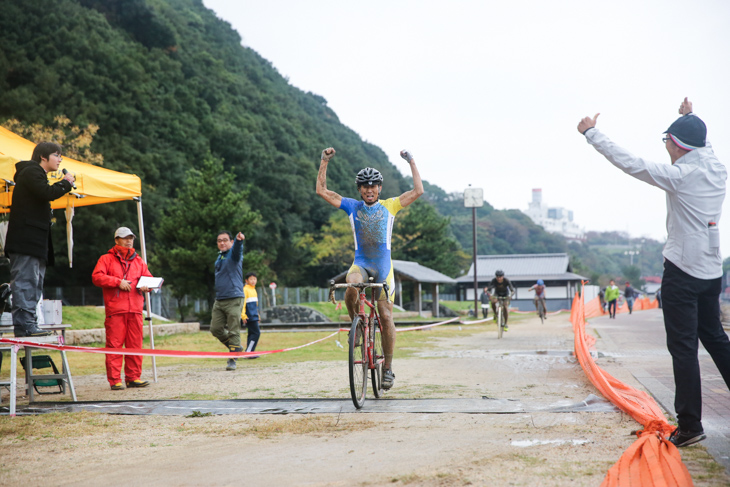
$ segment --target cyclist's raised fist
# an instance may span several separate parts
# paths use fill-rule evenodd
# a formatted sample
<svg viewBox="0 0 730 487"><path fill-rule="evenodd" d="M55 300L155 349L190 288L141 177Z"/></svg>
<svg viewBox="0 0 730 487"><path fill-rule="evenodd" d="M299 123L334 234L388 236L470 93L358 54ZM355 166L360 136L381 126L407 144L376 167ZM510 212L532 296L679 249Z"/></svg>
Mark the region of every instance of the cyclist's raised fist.
<svg viewBox="0 0 730 487"><path fill-rule="evenodd" d="M400 153L400 156L408 162L410 162L409 163L413 161L413 156L410 152L406 150L402 150Z"/></svg>
<svg viewBox="0 0 730 487"><path fill-rule="evenodd" d="M321 159L325 161L329 161L335 154L335 152L334 148L330 147L322 151Z"/></svg>

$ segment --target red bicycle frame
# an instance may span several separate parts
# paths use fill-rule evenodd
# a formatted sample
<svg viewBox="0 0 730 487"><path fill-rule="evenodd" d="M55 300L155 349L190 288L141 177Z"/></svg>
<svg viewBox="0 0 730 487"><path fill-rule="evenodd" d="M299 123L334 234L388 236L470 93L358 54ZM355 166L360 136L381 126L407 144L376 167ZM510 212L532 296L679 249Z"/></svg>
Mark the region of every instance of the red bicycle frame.
<svg viewBox="0 0 730 487"><path fill-rule="evenodd" d="M368 362L368 369L375 369L378 364L384 361L384 357L379 358L377 363L374 359L373 355L375 336L375 332L382 332L381 322L375 305L367 299L366 292L367 287L371 289L373 296L377 287L386 293L386 300L389 300L387 284L365 283L357 283L335 284L332 281L331 286L330 300L335 304L334 290L338 288L358 288L358 311L356 315L360 316L366 324L367 335L366 336L366 351ZM370 311L369 315L366 313L365 306L369 307Z"/></svg>

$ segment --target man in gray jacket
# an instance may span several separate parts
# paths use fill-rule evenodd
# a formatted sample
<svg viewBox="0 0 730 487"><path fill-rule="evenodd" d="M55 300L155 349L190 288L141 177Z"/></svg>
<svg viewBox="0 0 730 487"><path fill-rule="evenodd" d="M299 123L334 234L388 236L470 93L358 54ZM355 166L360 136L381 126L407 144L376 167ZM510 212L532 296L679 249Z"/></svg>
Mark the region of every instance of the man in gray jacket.
<svg viewBox="0 0 730 487"><path fill-rule="evenodd" d="M668 439L677 446L688 446L705 439L701 418L702 403L698 349L698 338L712 357L726 384L730 389L730 341L722 327L720 319L719 296L721 291L722 263L718 225L725 195L727 174L725 167L719 162L706 138L706 127L703 121L692 113L692 104L685 98L678 109L681 116L664 132L668 135L663 140L672 165L654 163L634 156L615 144L595 127L598 114L592 118L586 117L579 122L578 129L595 149L625 173L665 191L667 204L667 227L668 237L663 252L665 260L662 282L663 308L668 350L672 356L675 381L675 407L679 426Z"/></svg>

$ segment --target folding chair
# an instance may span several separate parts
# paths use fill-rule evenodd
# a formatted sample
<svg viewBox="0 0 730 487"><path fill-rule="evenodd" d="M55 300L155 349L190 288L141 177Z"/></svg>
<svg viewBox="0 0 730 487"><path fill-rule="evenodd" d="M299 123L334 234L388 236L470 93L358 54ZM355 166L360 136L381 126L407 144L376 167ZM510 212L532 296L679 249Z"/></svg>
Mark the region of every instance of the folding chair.
<svg viewBox="0 0 730 487"><path fill-rule="evenodd" d="M59 379L36 379L32 379L34 390L39 394L61 394L65 393L65 384L63 380ZM35 355L32 359L32 363L33 369L45 369L50 368L53 370L53 374L60 374L55 364L50 356L46 355ZM41 387L47 388L50 387L58 387L59 391L53 391L43 392L38 388ZM26 357L18 357L24 369L26 368Z"/></svg>

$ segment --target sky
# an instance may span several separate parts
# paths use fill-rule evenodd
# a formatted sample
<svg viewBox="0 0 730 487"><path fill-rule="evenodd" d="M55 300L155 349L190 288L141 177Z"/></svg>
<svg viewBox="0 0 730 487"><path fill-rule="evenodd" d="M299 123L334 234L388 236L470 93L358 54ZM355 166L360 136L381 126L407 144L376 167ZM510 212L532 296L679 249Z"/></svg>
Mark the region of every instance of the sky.
<svg viewBox="0 0 730 487"><path fill-rule="evenodd" d="M406 163L397 155L402 148L412 151L423 179L450 192L461 192L470 185L484 190L484 199L497 209L527 209L534 188L541 188L545 205L573 210L575 222L586 230L627 232L633 237L666 238L666 194L619 171L592 148L575 128L582 117L600 113L597 126L614 141L639 157L670 164L662 139L664 130L678 117L679 104L686 95L708 127L708 138L721 162L730 162L730 28L730 3L725 0L614 0L610 2L514 0L508 1L372 0L368 2L271 0L203 0L204 4L239 32L243 44L267 59L294 87L323 96L342 122L367 141L381 147L403 174L411 174ZM722 256L730 256L730 220L720 222Z"/></svg>

